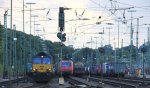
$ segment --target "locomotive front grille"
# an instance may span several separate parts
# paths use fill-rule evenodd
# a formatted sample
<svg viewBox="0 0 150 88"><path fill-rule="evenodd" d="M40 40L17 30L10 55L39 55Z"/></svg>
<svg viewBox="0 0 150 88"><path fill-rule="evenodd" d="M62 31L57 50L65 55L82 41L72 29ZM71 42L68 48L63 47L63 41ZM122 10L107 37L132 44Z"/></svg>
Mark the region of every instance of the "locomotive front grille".
<svg viewBox="0 0 150 88"><path fill-rule="evenodd" d="M36 72L52 72L52 65L50 64L33 64L33 69L32 67L33 70L31 71Z"/></svg>

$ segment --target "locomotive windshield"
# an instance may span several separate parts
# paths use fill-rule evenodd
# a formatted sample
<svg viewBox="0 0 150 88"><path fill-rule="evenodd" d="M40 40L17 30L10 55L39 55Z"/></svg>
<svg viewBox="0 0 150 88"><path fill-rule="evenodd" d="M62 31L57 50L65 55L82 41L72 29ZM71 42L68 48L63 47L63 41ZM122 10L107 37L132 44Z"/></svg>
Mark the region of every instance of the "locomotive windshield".
<svg viewBox="0 0 150 88"><path fill-rule="evenodd" d="M50 64L50 58L43 58L43 64Z"/></svg>
<svg viewBox="0 0 150 88"><path fill-rule="evenodd" d="M62 66L65 67L71 66L71 63L69 62L62 62Z"/></svg>
<svg viewBox="0 0 150 88"><path fill-rule="evenodd" d="M33 64L41 64L42 63L42 59L40 58L33 58Z"/></svg>

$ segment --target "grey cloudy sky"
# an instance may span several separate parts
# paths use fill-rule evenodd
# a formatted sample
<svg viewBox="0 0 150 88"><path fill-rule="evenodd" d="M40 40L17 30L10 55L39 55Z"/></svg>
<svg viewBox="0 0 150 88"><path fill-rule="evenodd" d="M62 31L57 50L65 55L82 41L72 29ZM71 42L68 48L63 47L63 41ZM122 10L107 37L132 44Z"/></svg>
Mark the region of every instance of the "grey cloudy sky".
<svg viewBox="0 0 150 88"><path fill-rule="evenodd" d="M133 13L133 18L139 18L137 17L143 16L143 18L140 18L140 25L139 36L139 45L141 45L145 38L147 41L147 27L150 26L150 25L142 25L145 24L150 24L150 0L25 0L25 3L30 2L36 2L36 4L32 6L33 12L32 10L32 15L38 15L38 18L36 18L37 24L41 24L35 29L45 30L45 32L42 31L38 33L40 34L44 34L45 39L53 41L59 41L56 34L58 31L58 11L60 6L65 7L72 8L71 10L65 11L65 21L66 19L65 27L65 31L67 34L67 41L64 43L67 45L72 45L77 48L77 47L81 47L86 46L94 48L96 47L96 38L94 37L99 37L97 40L97 46L101 46L101 41L103 45L105 45L109 43L109 28L110 30L110 45L111 43L113 47L114 46L114 42L118 43L118 34L117 24L118 24L115 20L120 17L122 21L128 20L126 24L122 24L122 22L118 23L120 24L120 30L119 43L121 46L121 39L125 40L124 41L124 46L126 46L130 44L130 20L127 19L131 19L131 14L126 8L135 7L130 10L135 10L137 11ZM24 0L13 0L13 24L16 24L18 30L22 31L22 1ZM5 10L10 9L10 0L0 0L0 20L3 25L3 15L5 11ZM25 32L29 34L29 11L25 11ZM133 41L135 45L136 42L136 22L137 24L136 19L134 19L133 22L134 36ZM104 35L91 34L87 34L87 33L91 33L102 32L103 30L104 28ZM82 18L87 18L91 20L79 20L76 16L76 14ZM29 5L25 4L25 10L29 10ZM102 21L103 22L99 25L94 24L98 21ZM110 26L105 23L112 23L115 25ZM32 34L34 33L33 24L32 22ZM91 36L93 43L91 44L86 42L91 42ZM49 21L40 21L43 20L47 20L49 19L53 19ZM80 16L83 12L85 10L83 16ZM8 28L9 26L9 16L8 18ZM35 10L37 9L45 9L43 10ZM101 15L101 19L97 19L100 17ZM115 9L119 9L120 10L115 10ZM47 15L48 10L49 14ZM33 17L32 20L33 22ZM37 31L36 34L37 36ZM115 36L115 41L114 39Z"/></svg>

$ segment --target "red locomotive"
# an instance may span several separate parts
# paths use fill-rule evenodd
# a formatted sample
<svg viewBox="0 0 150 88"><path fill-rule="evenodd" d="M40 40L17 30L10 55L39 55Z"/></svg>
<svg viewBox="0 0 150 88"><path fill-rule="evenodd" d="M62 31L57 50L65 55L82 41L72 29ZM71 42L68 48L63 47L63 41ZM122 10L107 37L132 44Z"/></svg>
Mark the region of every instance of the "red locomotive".
<svg viewBox="0 0 150 88"><path fill-rule="evenodd" d="M62 60L60 63L60 71L62 74L62 75L66 76L74 74L73 73L73 62L70 60Z"/></svg>

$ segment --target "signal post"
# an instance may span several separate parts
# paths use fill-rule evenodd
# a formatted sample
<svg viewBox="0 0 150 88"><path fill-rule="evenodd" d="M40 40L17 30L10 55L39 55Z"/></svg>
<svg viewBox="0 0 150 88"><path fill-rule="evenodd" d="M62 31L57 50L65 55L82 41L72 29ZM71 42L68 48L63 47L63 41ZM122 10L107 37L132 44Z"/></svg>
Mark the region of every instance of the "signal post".
<svg viewBox="0 0 150 88"><path fill-rule="evenodd" d="M60 61L62 60L62 48L63 42L67 41L66 40L66 36L65 38L66 34L67 33L63 33L64 31L64 26L65 22L64 24L65 20L64 9L64 7L59 7L59 21L58 25L59 23L58 29L59 33L58 31L57 36L60 40L61 42L61 48L60 46L61 50L60 54L61 52L60 57L61 58ZM62 76L62 72L60 73L61 75L59 78L59 84L62 85L64 84L64 78Z"/></svg>

